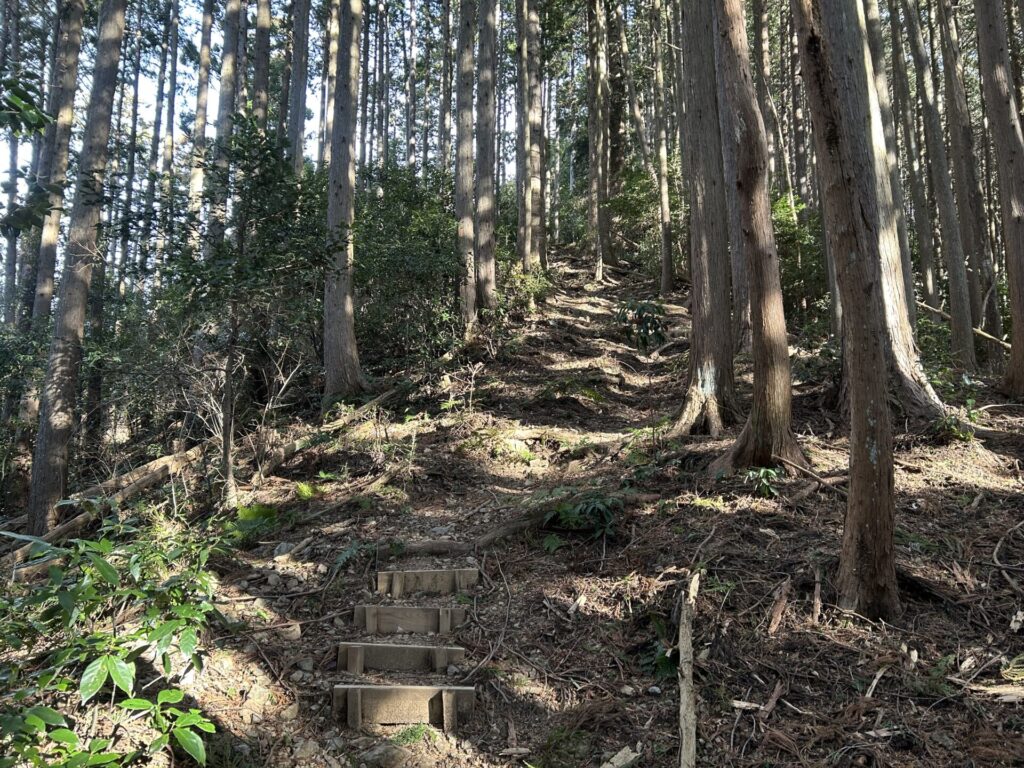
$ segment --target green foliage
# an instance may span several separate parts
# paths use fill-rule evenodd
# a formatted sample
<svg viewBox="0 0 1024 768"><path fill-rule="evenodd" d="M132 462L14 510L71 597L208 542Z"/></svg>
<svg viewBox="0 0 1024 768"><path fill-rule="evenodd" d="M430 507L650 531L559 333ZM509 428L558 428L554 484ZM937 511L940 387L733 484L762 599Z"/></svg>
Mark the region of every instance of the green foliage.
<svg viewBox="0 0 1024 768"><path fill-rule="evenodd" d="M20 135L44 131L48 123L52 122L52 118L44 112L41 105L45 99L35 83L17 76L0 77L0 130Z"/></svg>
<svg viewBox="0 0 1024 768"><path fill-rule="evenodd" d="M643 301L630 299L621 304L616 314L616 321L630 342L640 350L645 352L664 343L666 338L667 324L664 319L665 313L664 307L660 303L652 301Z"/></svg>
<svg viewBox="0 0 1024 768"><path fill-rule="evenodd" d="M434 728L427 724L416 724L407 727L401 730L390 739L392 743L401 746L408 746L421 743L426 740L433 742L437 740L438 736L437 732Z"/></svg>
<svg viewBox="0 0 1024 768"><path fill-rule="evenodd" d="M235 518L228 520L224 523L224 530L228 540L237 546L244 547L249 546L261 535L277 527L280 522L280 516L277 509L261 504L254 504L247 506L241 506L235 510Z"/></svg>
<svg viewBox="0 0 1024 768"><path fill-rule="evenodd" d="M462 272L455 250L456 221L447 182L435 178L422 183L411 169L391 167L380 172L366 183L367 191L358 196L355 231L357 256L355 269L356 325L361 348L370 352L368 359L381 368L395 368L412 359L432 359L447 351L462 333L457 286Z"/></svg>
<svg viewBox="0 0 1024 768"><path fill-rule="evenodd" d="M774 201L772 210L774 231L779 255L785 313L789 325L803 327L809 335L816 337L827 336L828 330L830 301L827 266L822 246L823 234L820 214L800 201L795 201L795 213L788 197L783 194Z"/></svg>
<svg viewBox="0 0 1024 768"><path fill-rule="evenodd" d="M119 694L131 697L118 702L121 709L142 714L155 735L145 751L148 755L167 748L171 740L203 765L205 753L200 732L212 733L215 726L196 709L185 711L173 707L185 697L174 688L154 689L155 699L141 694L138 666L140 659L152 657L159 661L151 673L170 682L174 677L174 659L179 660L179 672L188 666L203 667L198 643L212 613L213 579L205 567L211 554L220 546L220 537L206 530L193 530L170 523L159 527L133 518L104 521L97 539L77 539L60 548L18 533L3 535L34 543L33 556L49 559L47 579L0 596L0 744L0 768L22 765L43 766L128 765L139 753L118 751L110 740L82 741L72 722L41 702L64 699L72 694L85 706L106 689L112 703Z"/></svg>
<svg viewBox="0 0 1024 768"><path fill-rule="evenodd" d="M780 478L780 474L778 470L771 468L760 467L749 470L745 477L745 482L753 487L754 493L763 498L775 498L779 496L779 491L776 485Z"/></svg>
<svg viewBox="0 0 1024 768"><path fill-rule="evenodd" d="M562 502L546 513L543 523L546 527L553 526L563 530L584 535L591 540L614 536L618 518L624 510L624 503L620 496L606 495L599 491L593 491ZM544 546L550 553L556 550L565 543L557 537L545 539Z"/></svg>

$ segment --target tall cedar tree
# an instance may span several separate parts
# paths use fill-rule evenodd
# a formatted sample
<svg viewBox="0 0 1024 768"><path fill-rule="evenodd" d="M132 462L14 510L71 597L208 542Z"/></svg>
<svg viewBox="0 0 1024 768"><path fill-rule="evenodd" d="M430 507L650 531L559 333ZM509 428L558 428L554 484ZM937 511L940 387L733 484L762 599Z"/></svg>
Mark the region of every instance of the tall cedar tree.
<svg viewBox="0 0 1024 768"><path fill-rule="evenodd" d="M885 365L881 247L877 232L880 220L879 188L889 184L888 173L882 173L876 154L885 149L878 102L872 103L873 71L866 44L866 23L860 0L791 0L799 32L802 61L825 200L826 226L829 251L836 255L835 264L844 307L845 352L849 374L850 412L850 483L840 562L839 585L841 606L872 618L891 618L899 613L894 551L894 482L891 429L885 378L877 374Z"/></svg>

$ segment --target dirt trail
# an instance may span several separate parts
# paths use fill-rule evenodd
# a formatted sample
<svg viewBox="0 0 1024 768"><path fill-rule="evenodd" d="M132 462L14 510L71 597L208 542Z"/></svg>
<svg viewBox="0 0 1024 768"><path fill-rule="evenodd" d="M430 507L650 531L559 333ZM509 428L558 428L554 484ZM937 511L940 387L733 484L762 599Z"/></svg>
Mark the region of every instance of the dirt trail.
<svg viewBox="0 0 1024 768"><path fill-rule="evenodd" d="M1020 447L999 453L968 442L939 447L908 439L898 461L899 542L908 612L895 627L876 627L836 613L829 580L842 522L842 500L799 479L770 479L761 499L743 478L712 482L705 467L728 441L666 442L659 428L678 404L685 374L685 343L653 358L630 347L614 318L623 297L651 297L649 284L589 285L587 271L566 266L558 278L559 291L500 346L482 343L466 361L390 412L381 412L339 441L319 445L281 468L253 501L273 507L291 525L268 536L224 574L225 610L253 628L225 639L193 686L226 735L219 749L247 758L219 765L385 765L384 751L420 766L598 766L625 746L638 750L642 767L677 765L677 696L669 647L674 635L672 609L687 568L705 568L695 627L701 765L963 765L1009 765L1024 758L1020 710L966 686L999 683L1001 661L1024 649L1010 622L1022 599L992 564L992 551L1002 538L1001 559L1024 581L1024 537L1010 531L1024 507L1019 471ZM330 687L350 680L336 668L337 642L364 639L350 612L356 603L464 605L471 619L454 639L468 651L465 662L442 676L410 674L402 682L476 685L476 715L453 735L393 726L355 734L331 718ZM605 536L569 531L566 518L466 555L410 556L406 549L426 540L468 541L531 509L557 509L609 522ZM370 592L376 570L480 567L483 581L468 597L390 600ZM797 428L818 472L840 482L846 461L842 436L817 406L824 385L810 380L798 387ZM666 304L671 335L685 337L687 318L681 303ZM305 547L286 556L281 541Z"/></svg>

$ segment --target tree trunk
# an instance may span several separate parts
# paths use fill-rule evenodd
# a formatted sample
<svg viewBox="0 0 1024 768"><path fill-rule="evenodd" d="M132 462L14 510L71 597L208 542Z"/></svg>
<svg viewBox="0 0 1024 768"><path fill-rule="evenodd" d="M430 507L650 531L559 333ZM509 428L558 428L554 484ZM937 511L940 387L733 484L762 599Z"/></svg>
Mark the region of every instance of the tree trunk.
<svg viewBox="0 0 1024 768"><path fill-rule="evenodd" d="M473 152L473 95L475 75L474 64L474 37L477 21L477 0L460 0L458 24L458 49L456 115L455 213L458 221L457 240L458 258L462 272L460 290L460 301L466 336L470 335L476 322L476 285L474 255L474 222L473 199L474 163Z"/></svg>
<svg viewBox="0 0 1024 768"><path fill-rule="evenodd" d="M327 275L325 299L324 352L326 375L324 411L337 400L368 389L368 385L361 371L354 327L353 276L355 249L353 232L356 172L354 139L359 78L360 36L363 12L362 0L342 0L339 31L337 91L334 100L334 116L328 186L328 246L334 257L334 267Z"/></svg>
<svg viewBox="0 0 1024 768"><path fill-rule="evenodd" d="M126 294L126 284L134 221L134 192L136 177L136 165L138 150L139 92L141 71L143 38L140 30L134 34L134 57L132 73L132 103L128 144L128 156L125 177L125 194L118 228L119 242L119 254L117 264L118 295L122 297ZM142 11L141 5L135 16L137 22L141 21Z"/></svg>
<svg viewBox="0 0 1024 768"><path fill-rule="evenodd" d="M222 53L214 167L213 179L208 179L210 205L207 246L211 252L223 245L225 234L230 171L228 147L233 131L233 119L235 110L237 49L240 8L240 0L227 0L223 23L223 37L225 44Z"/></svg>
<svg viewBox="0 0 1024 768"><path fill-rule="evenodd" d="M592 253L595 264L595 280L603 280L603 265L612 261L607 215L604 209L607 191L607 140L608 136L606 31L607 18L604 0L588 0L588 84L589 106L588 115L589 159L588 225L590 232Z"/></svg>
<svg viewBox="0 0 1024 768"><path fill-rule="evenodd" d="M926 185L921 167L914 115L915 102L911 99L907 71L902 29L897 14L890 11L894 86L897 101L900 105L900 117L905 149L907 157L906 169L909 181L914 214L914 224L917 241L925 303L937 309L940 305L937 286L935 244Z"/></svg>
<svg viewBox="0 0 1024 768"><path fill-rule="evenodd" d="M31 316L33 330L40 333L47 325L51 312L56 260L64 198L64 189L68 166L70 141L74 117L74 98L76 92L82 33L82 23L85 7L85 0L68 0L61 5L62 18L60 24L61 41L58 57L60 72L54 102L54 121L48 128L47 142L40 172L40 182L45 178L51 186L48 210L43 222L35 281L35 290ZM34 407L26 414L24 407L22 411L33 422L38 411Z"/></svg>
<svg viewBox="0 0 1024 768"><path fill-rule="evenodd" d="M720 59L724 54L722 48L725 41L722 33L715 33L715 61L719 76L717 81L720 130L722 137L722 159L728 224L730 268L732 284L732 328L734 347L737 351L750 351L752 342L751 309L747 266L744 245L743 221L740 206L739 191L737 187L737 156L735 144L732 138L738 129L737 118L734 114L735 101L727 96L728 84L723 80L724 64Z"/></svg>
<svg viewBox="0 0 1024 768"><path fill-rule="evenodd" d="M616 4L614 21L618 35L619 47L619 53L622 64L626 88L628 105L636 136L637 146L640 152L641 159L655 187L659 186L657 172L652 159L653 154L651 149L644 118L640 105L631 65L626 26L624 15L624 0L619 0Z"/></svg>
<svg viewBox="0 0 1024 768"><path fill-rule="evenodd" d="M266 133L268 123L272 13L271 0L257 0L257 9L254 54L253 97L253 115L259 128ZM331 20L336 18L336 3L331 2Z"/></svg>
<svg viewBox="0 0 1024 768"><path fill-rule="evenodd" d="M442 76L440 103L439 153L439 165L443 173L448 173L451 166L452 138L452 62L453 58L451 36L451 0L442 0L441 21L442 51L441 50ZM484 36L487 11L486 4L481 12L480 46L481 72L483 76ZM493 62L491 68L491 100L493 105ZM483 96L477 96L481 101ZM491 32L492 38L495 32Z"/></svg>
<svg viewBox="0 0 1024 768"><path fill-rule="evenodd" d="M997 161L1006 269L1012 325L1011 350L1003 386L1006 393L1017 399L1024 398L1024 145L1019 108L1011 75L1006 20L998 6L988 0L975 0L982 82Z"/></svg>
<svg viewBox="0 0 1024 768"><path fill-rule="evenodd" d="M801 43L801 54L825 199L826 225L830 252L843 255L835 260L844 309L845 347L850 378L850 483L839 572L840 606L872 618L890 619L899 613L893 540L895 507L892 441L885 378L877 374L886 364L880 242L876 230L883 217L878 200L878 187L889 180L880 174L876 155L885 148L871 145L884 140L877 128L871 102L872 70L866 59L866 26L860 0L792 0Z"/></svg>
<svg viewBox="0 0 1024 768"><path fill-rule="evenodd" d="M293 63L293 25L295 2L292 0L286 4L286 18L285 27L286 33L284 49L282 55L281 80L278 107L277 135L287 141L289 124L291 93L290 95Z"/></svg>
<svg viewBox="0 0 1024 768"><path fill-rule="evenodd" d="M966 254L969 268L968 281L973 325L998 337L1002 335L1002 325L995 288L995 277L987 228L987 215L979 173L982 166L975 148L972 124L966 92L959 36L950 0L939 0L939 17L946 88L947 120L954 163L954 189L959 209L963 213L961 230L963 250ZM986 359L997 360L1002 357L1000 345L987 344L982 346Z"/></svg>
<svg viewBox="0 0 1024 768"><path fill-rule="evenodd" d="M146 185L142 216L142 226L138 240L138 271L136 287L136 298L142 298L146 275L149 265L149 258L154 249L151 243L155 221L156 193L159 170L160 152L166 89L166 78L171 26L171 2L167 2L164 9L162 34L160 48L160 58L154 118L147 164Z"/></svg>
<svg viewBox="0 0 1024 768"><path fill-rule="evenodd" d="M197 77L197 91L195 117L193 131L193 150L191 164L189 190L190 236L189 240L193 254L198 254L200 249L200 223L205 183L206 149L207 144L206 137L209 85L209 77L211 65L211 46L214 0L204 0L199 53L199 67Z"/></svg>
<svg viewBox="0 0 1024 768"><path fill-rule="evenodd" d="M174 220L174 181L173 170L174 148L174 130L176 122L176 103L179 36L179 0L171 0L169 55L170 64L169 85L167 93L167 108L160 173L162 197L160 209L160 224L157 243L157 262L153 267L158 272L164 260L167 240L172 237L172 227Z"/></svg>
<svg viewBox="0 0 1024 768"><path fill-rule="evenodd" d="M651 11L652 57L653 61L655 90L654 97L654 130L657 153L657 172L660 222L660 251L661 269L660 292L663 297L669 295L674 288L674 259L672 237L672 222L669 189L668 154L668 140L665 115L665 82L663 61L662 0L653 0Z"/></svg>
<svg viewBox="0 0 1024 768"><path fill-rule="evenodd" d="M896 230L902 278L901 282L910 323L915 324L916 308L910 242L906 223L903 187L898 162L898 148L896 138L894 116L889 94L888 80L885 69L885 50L877 0L864 0L864 5L874 78L874 89L877 95L885 141L885 170L889 175L891 194L882 213Z"/></svg>
<svg viewBox="0 0 1024 768"><path fill-rule="evenodd" d="M530 54L528 59L529 101L528 111L529 135L528 169L530 194L532 198L530 210L532 219L531 228L531 263L547 269L546 236L546 201L544 193L545 137L543 114L543 88L541 68L543 57L538 0L530 0L528 4L527 29L528 46Z"/></svg>
<svg viewBox="0 0 1024 768"><path fill-rule="evenodd" d="M776 170L776 151L775 142L778 126L773 120L777 118L771 103L770 83L771 73L771 58L769 24L769 17L766 0L753 0L752 7L754 46L754 74L760 110L765 119L769 158L769 183L773 184Z"/></svg>
<svg viewBox="0 0 1024 768"><path fill-rule="evenodd" d="M750 414L742 433L729 451L712 465L712 473L729 472L746 467L775 466L782 459L802 466L806 463L792 430L790 362L777 249L774 236L768 174L768 145L751 72L742 0L722 0L715 3L719 32L719 78L725 85L726 99L735 117L732 133L722 136L723 143L733 143L736 160L736 175L725 182L735 185L741 208L742 230L742 248L750 281L753 337L754 389Z"/></svg>
<svg viewBox="0 0 1024 768"><path fill-rule="evenodd" d="M479 21L479 47L477 85L476 180L476 215L475 226L476 248L476 294L479 306L492 311L497 305L495 250L495 224L496 220L495 197L495 89L498 0L482 0ZM446 165L448 155L442 153L441 161ZM445 137L442 118L442 142Z"/></svg>
<svg viewBox="0 0 1024 768"><path fill-rule="evenodd" d="M529 0L516 0L517 64L517 99L516 103L517 151L517 175L516 182L518 206L517 239L517 255L524 272L533 271L536 263L533 247L534 239L532 231L534 219L532 209L534 200L531 187L530 164L531 125L529 116L531 103L530 92L529 61L534 52L530 50L528 29L529 19Z"/></svg>
<svg viewBox="0 0 1024 768"><path fill-rule="evenodd" d="M342 0L331 0L328 24L327 77L326 88L324 131L324 145L322 153L322 162L324 166L329 168L331 164L331 159L334 113L334 101L336 97L337 88L338 41L341 7Z"/></svg>
<svg viewBox="0 0 1024 768"><path fill-rule="evenodd" d="M373 18L373 5L371 5L367 17L364 22L361 57L361 74L362 84L360 90L360 118L359 122L360 128L359 155L358 170L362 171L366 168L369 132L367 123L369 98L369 78L370 68L369 63L371 22Z"/></svg>
<svg viewBox="0 0 1024 768"><path fill-rule="evenodd" d="M13 226L8 228L5 234L6 246L5 269L3 292L3 322L11 327L15 324L16 288L19 229ZM6 4L5 29L11 36L7 46L8 61L4 70L5 75L12 71L17 71L21 65L20 40L20 9L16 0L10 1ZM10 131L8 139L8 154L9 168L7 196L7 212L14 211L17 205L18 181L18 161L20 138L14 131Z"/></svg>
<svg viewBox="0 0 1024 768"><path fill-rule="evenodd" d="M114 95L116 88L121 45L124 29L126 0L105 0L100 13L99 32L93 79L79 159L79 172L71 218L60 297L43 388L39 425L33 464L28 512L32 532L39 536L53 527L59 516L56 505L65 493L68 473L68 449L75 422L75 408L86 307L93 267L98 254L97 233L100 218Z"/></svg>
<svg viewBox="0 0 1024 768"><path fill-rule="evenodd" d="M952 355L966 371L973 371L977 368L965 260L961 236L961 225L956 206L941 120L931 74L932 69L922 33L916 5L912 6L908 0L901 0L906 27L909 35L911 53L917 70L918 90L921 96L929 167L937 203L948 277L952 323Z"/></svg>
<svg viewBox="0 0 1024 768"><path fill-rule="evenodd" d="M405 96L405 140L406 154L405 158L406 166L410 168L415 168L417 159L416 142L416 69L418 61L417 34L416 0L407 0L407 14L405 35L406 39Z"/></svg>
<svg viewBox="0 0 1024 768"><path fill-rule="evenodd" d="M292 55L289 92L288 121L288 137L289 154L295 174L301 175L304 165L304 140L306 116L306 94L308 77L310 0L294 0L293 11Z"/></svg>
<svg viewBox="0 0 1024 768"><path fill-rule="evenodd" d="M704 431L716 437L735 416L732 335L730 331L730 275L727 212L725 196L713 29L712 3L696 3L691 6L684 20L683 54L685 58L687 105L686 119L688 142L685 154L689 162L691 294L692 332L688 386L681 412L671 430L677 436Z"/></svg>

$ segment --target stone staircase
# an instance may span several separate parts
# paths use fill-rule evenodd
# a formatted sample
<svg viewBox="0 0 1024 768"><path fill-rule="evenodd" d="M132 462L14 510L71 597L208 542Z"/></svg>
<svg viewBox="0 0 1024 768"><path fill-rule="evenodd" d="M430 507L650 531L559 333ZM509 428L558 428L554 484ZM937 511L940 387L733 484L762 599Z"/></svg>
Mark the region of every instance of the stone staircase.
<svg viewBox="0 0 1024 768"><path fill-rule="evenodd" d="M466 650L458 646L426 644L428 638L437 638L442 642L467 620L467 609L456 606L367 605L355 606L354 622L368 638L366 642L342 642L338 648L338 669L356 678L364 677L370 672L413 674L425 676L445 675L451 665L458 665L465 660ZM358 683L334 685L332 703L335 718L358 730L365 724L386 725L429 724L447 731L455 731L460 721L472 714L475 703L475 689L471 686ZM480 575L476 568L433 570L383 571L377 572L377 592L385 599L399 600L411 595L451 597L467 592L477 585ZM382 636L423 636L422 644L386 641Z"/></svg>

